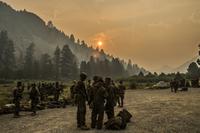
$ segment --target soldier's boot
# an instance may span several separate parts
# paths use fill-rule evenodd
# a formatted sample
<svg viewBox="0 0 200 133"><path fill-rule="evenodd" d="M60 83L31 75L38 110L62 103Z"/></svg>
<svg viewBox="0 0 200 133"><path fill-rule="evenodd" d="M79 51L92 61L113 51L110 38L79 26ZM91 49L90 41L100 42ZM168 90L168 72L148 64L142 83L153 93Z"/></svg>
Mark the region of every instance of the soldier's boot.
<svg viewBox="0 0 200 133"><path fill-rule="evenodd" d="M77 128L80 128L81 126L80 118L80 114L78 112L77 115Z"/></svg>
<svg viewBox="0 0 200 133"><path fill-rule="evenodd" d="M97 124L97 129L100 130L102 129L103 123L104 113L103 110L100 114L99 112Z"/></svg>
<svg viewBox="0 0 200 133"><path fill-rule="evenodd" d="M92 129L96 128L96 124L97 120L96 122L97 117L96 112L92 112L92 118L91 127Z"/></svg>
<svg viewBox="0 0 200 133"><path fill-rule="evenodd" d="M19 118L20 117L19 113L18 115L14 114L13 118Z"/></svg>
<svg viewBox="0 0 200 133"><path fill-rule="evenodd" d="M90 128L85 125L83 126L81 126L80 129L83 130L90 130Z"/></svg>
<svg viewBox="0 0 200 133"><path fill-rule="evenodd" d="M36 112L34 112L36 111L32 112L31 116L32 114L32 116L36 116Z"/></svg>

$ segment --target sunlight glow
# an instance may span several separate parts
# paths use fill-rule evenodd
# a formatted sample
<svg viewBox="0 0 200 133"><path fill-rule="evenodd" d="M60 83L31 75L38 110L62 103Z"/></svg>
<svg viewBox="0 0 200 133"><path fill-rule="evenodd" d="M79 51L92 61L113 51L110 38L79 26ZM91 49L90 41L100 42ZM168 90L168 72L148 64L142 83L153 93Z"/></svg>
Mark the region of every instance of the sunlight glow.
<svg viewBox="0 0 200 133"><path fill-rule="evenodd" d="M103 42L102 44L102 41L98 41L98 45L99 47L102 46Z"/></svg>

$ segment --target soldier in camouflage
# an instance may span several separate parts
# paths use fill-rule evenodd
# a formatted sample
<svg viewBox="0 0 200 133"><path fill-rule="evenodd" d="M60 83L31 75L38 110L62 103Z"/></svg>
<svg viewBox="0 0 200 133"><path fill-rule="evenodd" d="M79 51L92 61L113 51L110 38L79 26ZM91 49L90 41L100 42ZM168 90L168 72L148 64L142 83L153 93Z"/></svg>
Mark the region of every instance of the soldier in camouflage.
<svg viewBox="0 0 200 133"><path fill-rule="evenodd" d="M33 116L36 115L37 105L39 102L40 93L39 92L37 88L36 89L36 84L32 84L31 91L30 92L31 106L31 110L33 113L32 114Z"/></svg>
<svg viewBox="0 0 200 133"><path fill-rule="evenodd" d="M124 103L124 99L125 91L126 87L123 85L123 81L119 81L119 87L118 85L119 93L119 106L122 107L123 107Z"/></svg>
<svg viewBox="0 0 200 133"><path fill-rule="evenodd" d="M114 117L114 108L116 105L116 94L114 88L111 83L111 78L106 78L105 80L105 84L104 86L106 89L108 95L106 100L107 100L105 107L106 115L107 113L107 118L110 119Z"/></svg>
<svg viewBox="0 0 200 133"><path fill-rule="evenodd" d="M83 130L89 130L89 129L86 125L85 121L86 121L85 117L86 113L86 101L88 101L88 96L86 90L85 84L84 81L86 80L87 76L85 73L81 73L80 75L80 79L77 84L75 89L77 97L76 95L77 100L76 98L77 104L77 127Z"/></svg>
<svg viewBox="0 0 200 133"><path fill-rule="evenodd" d="M107 93L104 87L104 83L102 78L99 78L99 81L95 80L93 85L92 88L93 88L92 91L91 96L92 94L91 99L92 97L90 105L91 103L92 105L92 118L91 116L92 120L91 127L92 128L102 129L103 123L104 113L104 109L105 109L104 105L107 95Z"/></svg>
<svg viewBox="0 0 200 133"><path fill-rule="evenodd" d="M17 82L17 86L14 88L13 93L13 98L14 96L13 103L15 104L14 117L14 118L18 118L20 116L19 111L20 113L20 102L22 98L22 94L24 90L24 89L21 82Z"/></svg>

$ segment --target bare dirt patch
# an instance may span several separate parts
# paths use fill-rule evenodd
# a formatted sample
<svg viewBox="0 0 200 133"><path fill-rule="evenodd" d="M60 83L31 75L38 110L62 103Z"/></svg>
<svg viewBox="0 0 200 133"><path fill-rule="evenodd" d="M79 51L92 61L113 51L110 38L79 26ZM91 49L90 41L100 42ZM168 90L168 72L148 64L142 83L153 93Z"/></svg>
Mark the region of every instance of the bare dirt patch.
<svg viewBox="0 0 200 133"><path fill-rule="evenodd" d="M190 92L185 92L171 93L170 90L130 90L126 91L125 107L133 114L133 119L131 123L129 123L127 129L119 132L129 133L141 133L145 132L160 133L172 133L176 132L187 133L196 133L200 132L200 89L190 89ZM6 115L0 116L0 128L2 133L19 133L23 132L30 133L34 132L43 133L63 133L84 132L76 129L76 107L68 106L64 109L51 109L39 111L39 116L33 117L27 112L22 112L22 117L18 119L12 118L12 115ZM108 131L104 130L100 131L94 130L84 131L85 132L93 133L100 132L104 133L109 132L117 132L119 131ZM87 122L90 126L90 111L88 108L87 113ZM117 113L120 109L116 107L116 111Z"/></svg>

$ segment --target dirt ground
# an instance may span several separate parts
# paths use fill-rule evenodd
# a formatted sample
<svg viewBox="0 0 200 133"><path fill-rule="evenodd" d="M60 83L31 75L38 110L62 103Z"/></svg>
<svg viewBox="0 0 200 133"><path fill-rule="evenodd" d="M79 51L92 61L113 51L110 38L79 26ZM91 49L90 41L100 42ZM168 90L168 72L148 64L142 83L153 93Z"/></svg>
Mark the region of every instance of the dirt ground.
<svg viewBox="0 0 200 133"><path fill-rule="evenodd" d="M76 132L101 133L119 132L126 133L200 133L200 89L190 89L190 92L185 92L171 93L170 90L130 90L126 91L125 107L132 113L133 117L132 122L128 124L127 129L122 131L111 131L103 130L99 131L95 130L86 131L82 131L76 128L76 107L68 106L64 109L51 109L40 111L38 112L38 116L33 117L27 112L22 112L22 117L17 119L12 117L12 115L4 115L0 116L0 133L50 133L72 133ZM87 113L87 122L90 126L90 111L88 108ZM116 112L119 112L120 108L116 107Z"/></svg>

